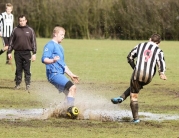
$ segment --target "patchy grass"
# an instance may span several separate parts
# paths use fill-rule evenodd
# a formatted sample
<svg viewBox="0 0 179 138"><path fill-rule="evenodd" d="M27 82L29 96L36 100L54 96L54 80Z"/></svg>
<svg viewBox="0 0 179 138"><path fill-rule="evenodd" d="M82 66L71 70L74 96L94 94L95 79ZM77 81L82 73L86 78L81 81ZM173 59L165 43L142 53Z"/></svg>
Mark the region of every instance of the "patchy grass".
<svg viewBox="0 0 179 138"><path fill-rule="evenodd" d="M98 100L103 99L109 101L109 105L111 104L110 99L121 94L129 85L129 82L132 71L126 60L127 53L140 41L100 40L64 40L62 44L65 50L65 56L66 62L70 69L76 74L80 76L80 83L77 87L77 100L87 100L98 106ZM50 118L46 120L29 120L25 119L15 120L0 120L1 125L0 128L0 137L42 137L47 138L51 137L55 138L57 137L98 138L111 138L124 137L129 138L133 137L142 138L146 137L153 138L166 138L170 137L174 138L178 138L179 136L178 128L179 120L164 121L160 122L156 120L154 121L143 121L139 124L132 124L129 122L130 118L124 117L122 122L108 122L89 120L73 120L61 118ZM0 62L1 63L0 88L1 92L0 97L0 109L14 108L17 109L42 108L48 108L54 102L58 104L64 99L64 95L59 93L52 85L47 82L45 74L45 67L41 62L42 48L49 39L38 39L38 45L37 60L31 65L32 81L30 94L26 92L24 82L22 82L20 90L13 90L14 85L15 87L14 78L15 70L14 61L12 61L13 65L5 65L5 54L1 55ZM147 85L139 94L139 112L148 112L166 114L178 114L179 108L178 104L179 94L178 90L179 88L179 72L177 72L179 67L178 54L179 49L178 42L171 41L167 42L162 42L160 47L164 51L165 55L167 70L166 74L169 80L164 81L160 80L157 73L151 84ZM121 104L118 109L130 109L129 104L129 99Z"/></svg>
<svg viewBox="0 0 179 138"><path fill-rule="evenodd" d="M156 122L152 121L142 122L139 124L132 124L128 122L103 122L88 120L78 120L56 119L50 118L52 119L44 120L33 120L29 121L23 120L17 120L13 121L5 120L0 120L1 125L0 134L1 137L29 137L34 138L32 137L41 138L41 137L45 138L54 137L52 138L63 137L69 138L73 137L82 138L80 137L87 138L104 138L108 137L109 138L126 137L127 138L134 137L145 138L143 137L156 138L154 137L161 138L166 138L171 137L178 138L179 134L178 129L178 125L179 121L172 121ZM171 126L173 127L168 127Z"/></svg>

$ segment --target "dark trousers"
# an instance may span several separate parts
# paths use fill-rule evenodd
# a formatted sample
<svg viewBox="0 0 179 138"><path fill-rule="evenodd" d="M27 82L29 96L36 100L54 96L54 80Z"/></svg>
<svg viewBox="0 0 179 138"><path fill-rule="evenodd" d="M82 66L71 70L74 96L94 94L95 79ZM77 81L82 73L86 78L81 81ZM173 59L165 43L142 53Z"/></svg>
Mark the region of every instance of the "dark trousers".
<svg viewBox="0 0 179 138"><path fill-rule="evenodd" d="M30 58L31 60L31 55L30 51L15 51L14 54L15 61L16 67L15 79L16 85L20 85L20 84L22 81L22 74L24 70L24 72L25 84L28 85L30 85L31 75L30 70L31 62Z"/></svg>

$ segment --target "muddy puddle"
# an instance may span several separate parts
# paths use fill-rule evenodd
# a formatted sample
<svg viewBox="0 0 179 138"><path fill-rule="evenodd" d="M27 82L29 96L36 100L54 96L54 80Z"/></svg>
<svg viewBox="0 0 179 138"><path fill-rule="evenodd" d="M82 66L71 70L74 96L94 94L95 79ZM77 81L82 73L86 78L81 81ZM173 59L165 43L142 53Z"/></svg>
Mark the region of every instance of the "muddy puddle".
<svg viewBox="0 0 179 138"><path fill-rule="evenodd" d="M25 110L19 109L0 109L0 119L47 119L51 117L55 109L23 109ZM86 109L88 110L83 110L80 114L78 119L93 120L112 121L121 121L125 119L123 118L131 118L131 111L123 110L116 111L112 110L106 110L94 109L96 110ZM141 120L154 120L158 121L169 120L177 120L179 119L179 115L160 114L155 114L147 112L139 112L140 117L141 115Z"/></svg>

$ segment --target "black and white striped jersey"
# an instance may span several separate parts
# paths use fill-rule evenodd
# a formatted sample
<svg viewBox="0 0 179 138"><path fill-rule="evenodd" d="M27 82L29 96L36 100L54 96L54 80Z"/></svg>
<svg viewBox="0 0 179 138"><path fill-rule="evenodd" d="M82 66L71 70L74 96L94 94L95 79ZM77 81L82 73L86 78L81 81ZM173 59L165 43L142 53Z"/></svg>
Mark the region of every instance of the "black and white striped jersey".
<svg viewBox="0 0 179 138"><path fill-rule="evenodd" d="M0 14L0 21L1 29L2 37L10 37L11 33L12 33L13 27L14 18L13 14L7 14L7 12L4 12Z"/></svg>
<svg viewBox="0 0 179 138"><path fill-rule="evenodd" d="M136 60L136 64L134 68L133 79L136 80L147 83L149 83L152 79L156 72L156 66L158 66L158 69L159 73L164 73L166 68L165 64L164 55L163 51L159 48L157 44L153 42L144 42L146 43L141 43L137 45L137 46L133 48L127 57L129 63L131 62L135 62L135 58Z"/></svg>
<svg viewBox="0 0 179 138"><path fill-rule="evenodd" d="M0 33L2 30L2 23L0 21Z"/></svg>

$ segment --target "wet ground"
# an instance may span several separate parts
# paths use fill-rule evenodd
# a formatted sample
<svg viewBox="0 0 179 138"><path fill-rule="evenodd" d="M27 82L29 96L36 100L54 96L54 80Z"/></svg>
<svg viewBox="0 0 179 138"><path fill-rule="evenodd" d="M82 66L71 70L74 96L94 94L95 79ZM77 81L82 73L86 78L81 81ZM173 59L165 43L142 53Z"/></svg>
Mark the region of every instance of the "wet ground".
<svg viewBox="0 0 179 138"><path fill-rule="evenodd" d="M112 97L110 91L115 91L119 89L118 87L112 86L103 85L91 84L84 84L78 87L78 92L76 98L76 104L79 109L80 113L78 119L91 120L112 121L120 121L131 120L131 112L128 107L125 111L123 108L122 110L120 105L114 105L110 102L110 99L106 99L106 97ZM37 93L39 98L43 99L41 102L45 105L43 102L48 103L48 106L43 106L48 108L20 109L0 109L0 119L37 119L41 120L42 119L47 119L53 116L60 116L61 112L58 112L62 109L62 105L53 105L55 100L55 102L59 103L63 98L63 94L59 95L55 88L49 87L52 86L43 82L38 82L38 85L35 83L33 88L36 88L32 91L35 91ZM139 112L139 116L141 120L154 120L158 121L169 120L179 120L179 115L171 114L156 114L148 112ZM159 108L164 110L167 107L160 107L159 105ZM146 110L147 108L144 104L140 106L145 106ZM178 109L178 107L175 107L174 110ZM171 94L171 92L167 90L167 92ZM101 95L101 90L103 93L103 95ZM53 90L55 95L52 94ZM32 96L35 93L31 93ZM172 107L170 106L166 106L170 108ZM49 107L49 103L51 104ZM61 100L58 99L61 98Z"/></svg>
<svg viewBox="0 0 179 138"><path fill-rule="evenodd" d="M24 110L20 109L1 109L0 112L0 119L46 119L51 117L55 109L28 109ZM117 111L101 110L99 109L93 110L87 109L89 110L84 110L82 114L81 112L78 119L92 120L111 121L122 121L127 118L130 119L131 115L131 111L123 110ZM141 120L154 120L158 121L169 120L179 120L179 115L160 114L155 114L147 112L139 112L140 116L142 116Z"/></svg>

